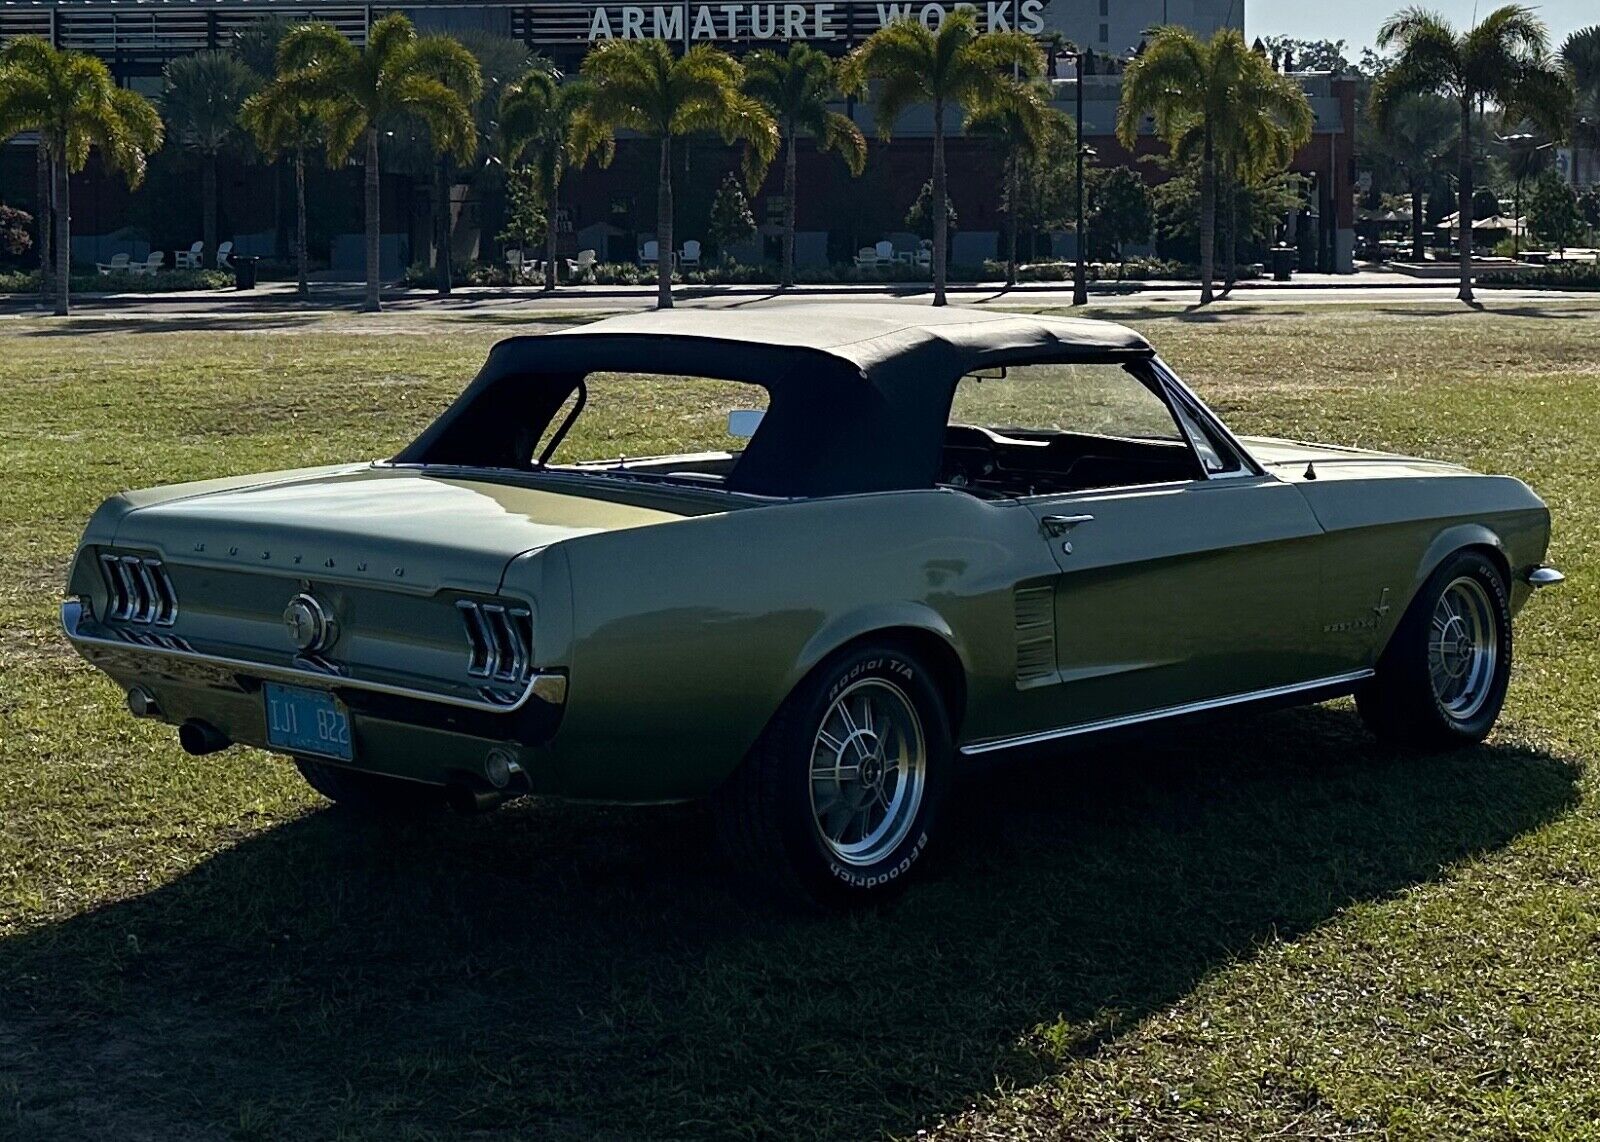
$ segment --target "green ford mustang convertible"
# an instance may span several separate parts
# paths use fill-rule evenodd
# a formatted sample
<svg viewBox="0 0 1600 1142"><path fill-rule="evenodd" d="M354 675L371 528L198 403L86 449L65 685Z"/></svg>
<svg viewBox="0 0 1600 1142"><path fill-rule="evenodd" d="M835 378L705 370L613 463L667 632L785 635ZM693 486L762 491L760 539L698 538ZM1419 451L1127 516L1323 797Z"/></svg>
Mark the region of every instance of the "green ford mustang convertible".
<svg viewBox="0 0 1600 1142"><path fill-rule="evenodd" d="M1513 616L1534 589L1562 579L1544 564L1550 514L1524 483L1423 459L1233 435L1132 331L1108 323L885 305L793 305L749 311L664 311L499 343L474 383L414 442L390 460L180 485L112 496L91 519L72 571L61 619L76 649L125 688L132 713L176 724L183 748L200 755L240 742L290 755L315 788L348 808L395 813L445 801L479 810L524 793L647 803L710 796L734 856L793 897L825 906L875 899L901 886L938 835L950 780L979 759L1247 705L1298 703L1351 694L1379 737L1427 749L1473 744L1490 732L1508 687ZM716 450L671 456L572 458L571 431L590 407L646 399L693 385L718 412Z"/></svg>

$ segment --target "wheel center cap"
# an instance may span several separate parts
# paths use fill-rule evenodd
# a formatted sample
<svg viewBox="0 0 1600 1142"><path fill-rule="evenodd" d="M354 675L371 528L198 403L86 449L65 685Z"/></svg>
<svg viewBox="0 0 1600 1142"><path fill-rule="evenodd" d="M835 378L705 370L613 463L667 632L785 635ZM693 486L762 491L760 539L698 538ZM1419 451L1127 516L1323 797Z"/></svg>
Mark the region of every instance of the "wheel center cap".
<svg viewBox="0 0 1600 1142"><path fill-rule="evenodd" d="M875 787L881 781L883 774L882 762L875 756L869 756L863 760L860 771L863 784Z"/></svg>

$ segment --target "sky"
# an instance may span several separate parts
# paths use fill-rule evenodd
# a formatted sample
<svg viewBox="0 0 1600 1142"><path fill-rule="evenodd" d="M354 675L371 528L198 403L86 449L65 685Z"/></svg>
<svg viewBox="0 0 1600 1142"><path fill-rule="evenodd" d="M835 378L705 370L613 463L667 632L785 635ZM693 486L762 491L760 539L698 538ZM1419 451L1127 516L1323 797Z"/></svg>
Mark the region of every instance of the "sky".
<svg viewBox="0 0 1600 1142"><path fill-rule="evenodd" d="M1245 0L1246 37L1286 35L1302 39L1347 40L1350 46L1346 56L1355 60L1363 46L1372 46L1378 26L1393 13L1418 1L1408 0ZM1558 47L1570 32L1589 24L1600 23L1600 3L1591 0L1523 0L1535 9L1550 28L1553 47ZM1421 0L1422 7L1439 12L1459 27L1471 24L1475 10L1481 17L1504 1L1500 0Z"/></svg>

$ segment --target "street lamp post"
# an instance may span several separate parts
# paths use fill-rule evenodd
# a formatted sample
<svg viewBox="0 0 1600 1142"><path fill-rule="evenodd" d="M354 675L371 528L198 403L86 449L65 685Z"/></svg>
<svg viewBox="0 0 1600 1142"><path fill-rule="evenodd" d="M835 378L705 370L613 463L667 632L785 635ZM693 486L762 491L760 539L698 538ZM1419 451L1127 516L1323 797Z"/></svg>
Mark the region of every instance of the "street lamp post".
<svg viewBox="0 0 1600 1142"><path fill-rule="evenodd" d="M1076 218L1075 223L1076 257L1074 269L1072 305L1079 306L1087 305L1086 262L1085 181L1084 164L1086 149L1083 135L1084 127L1084 99L1085 51L1075 46L1072 54L1074 62L1076 95L1075 104L1076 126L1075 145Z"/></svg>
<svg viewBox="0 0 1600 1142"><path fill-rule="evenodd" d="M1520 259L1520 239L1523 226L1523 218L1521 208L1521 197L1523 185L1533 155L1542 150L1550 149L1554 144L1549 142L1532 147L1534 136L1530 133L1520 132L1505 136L1497 136L1497 141L1506 146L1509 152L1521 158L1517 164L1515 176L1513 234L1513 259Z"/></svg>

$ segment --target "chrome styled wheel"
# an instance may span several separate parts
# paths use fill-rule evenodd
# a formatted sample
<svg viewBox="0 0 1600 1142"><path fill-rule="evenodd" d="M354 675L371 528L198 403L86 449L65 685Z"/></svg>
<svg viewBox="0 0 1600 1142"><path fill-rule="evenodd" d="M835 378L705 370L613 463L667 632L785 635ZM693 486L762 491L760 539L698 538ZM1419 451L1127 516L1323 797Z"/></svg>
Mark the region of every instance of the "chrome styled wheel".
<svg viewBox="0 0 1600 1142"><path fill-rule="evenodd" d="M1442 592L1434 608L1429 635L1427 660L1433 691L1442 709L1452 718L1464 722L1476 716L1493 690L1500 656L1500 641L1494 606L1484 585L1475 577L1463 576L1453 579Z"/></svg>
<svg viewBox="0 0 1600 1142"><path fill-rule="evenodd" d="M869 866L896 849L910 832L923 800L928 778L928 756L921 720L911 699L896 684L880 678L865 678L847 687L828 707L815 734L811 757L810 786L812 817L822 842L839 861L852 866Z"/></svg>

